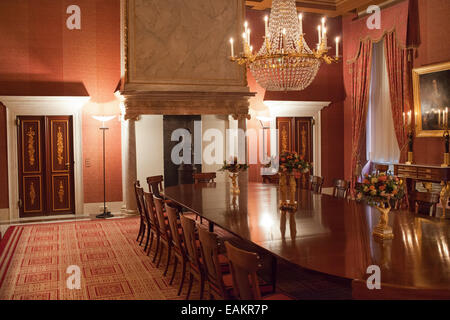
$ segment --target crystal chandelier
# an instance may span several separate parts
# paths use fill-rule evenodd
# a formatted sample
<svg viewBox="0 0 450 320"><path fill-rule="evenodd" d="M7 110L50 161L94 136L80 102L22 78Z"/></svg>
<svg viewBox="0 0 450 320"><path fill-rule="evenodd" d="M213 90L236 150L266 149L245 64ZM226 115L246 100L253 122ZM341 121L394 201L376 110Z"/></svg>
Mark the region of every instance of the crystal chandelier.
<svg viewBox="0 0 450 320"><path fill-rule="evenodd" d="M314 50L309 47L304 38L302 22L302 14L297 15L295 0L274 0L270 15L270 19L265 16L265 39L264 43L258 52L254 54L250 39L250 30L246 21L243 36L243 52L238 56L234 56L234 40L230 38L231 50L231 60L241 64L246 64L258 83L264 88L271 91L300 91L309 86L316 76L322 62L329 64L339 61L339 37L336 38L336 55L332 57L328 55L326 20L322 18L322 24L318 26L318 42Z"/></svg>

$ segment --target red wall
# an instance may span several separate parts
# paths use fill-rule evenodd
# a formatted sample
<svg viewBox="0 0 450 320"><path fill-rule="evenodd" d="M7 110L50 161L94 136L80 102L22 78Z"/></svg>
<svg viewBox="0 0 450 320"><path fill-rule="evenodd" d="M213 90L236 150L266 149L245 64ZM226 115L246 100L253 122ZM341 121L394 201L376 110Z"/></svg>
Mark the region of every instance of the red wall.
<svg viewBox="0 0 450 320"><path fill-rule="evenodd" d="M91 161L92 167L84 167L85 202L102 202L101 171L97 169L101 163L101 143L98 125L90 116L94 114L119 114L118 102L113 94L120 79L120 0L9 0L0 2L0 91L0 95L43 96L90 96L91 100L83 110L83 159ZM120 121L111 121L107 139L108 160L107 175L111 181L108 190L108 201L122 201L121 166ZM81 9L81 30L67 30L66 20L69 16L66 12L68 5L78 5ZM5 206L3 200L5 176L1 174L0 183L0 208ZM0 118L0 132L5 128L5 122Z"/></svg>
<svg viewBox="0 0 450 320"><path fill-rule="evenodd" d="M288 92L265 92L264 100L316 101L332 101L330 105L322 110L322 174L325 179L324 186L331 186L334 178L343 178L344 172L344 115L343 102L345 98L345 94L343 82L342 62L330 65L323 64L318 73L315 79L309 87L302 91ZM252 10L247 10L247 19L249 22L252 33L252 44L255 48L259 48L262 44L262 38L264 34L264 23L263 18L268 12ZM310 47L314 46L317 41L317 27L320 23L322 16L317 14L309 13L304 13L303 26L306 40ZM330 53L334 54L335 50L333 44L336 36L342 37L342 25L341 18L326 19L329 32L329 45L333 47ZM249 79L249 85L252 91L260 93L258 89L252 86L252 79Z"/></svg>
<svg viewBox="0 0 450 320"><path fill-rule="evenodd" d="M414 67L419 67L437 63L450 61L450 5L450 1L446 0L418 0L419 9L420 45L416 53L414 63ZM437 165L441 164L443 160L444 144L441 138L416 138L415 142L414 153L416 162L422 164L433 164Z"/></svg>

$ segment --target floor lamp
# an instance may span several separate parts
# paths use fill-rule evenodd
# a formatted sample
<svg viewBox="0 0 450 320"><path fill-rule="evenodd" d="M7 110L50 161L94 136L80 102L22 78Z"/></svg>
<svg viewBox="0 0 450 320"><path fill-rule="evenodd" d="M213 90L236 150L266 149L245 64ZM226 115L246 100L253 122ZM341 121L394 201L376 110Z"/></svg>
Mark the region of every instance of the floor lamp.
<svg viewBox="0 0 450 320"><path fill-rule="evenodd" d="M102 122L102 127L98 128L102 131L103 139L103 196L104 200L103 213L100 214L95 217L104 219L112 217L114 216L107 210L106 201L106 169L105 165L106 163L105 144L106 132L109 128L105 125L106 122L111 120L115 118L117 116L93 116L93 118L97 120Z"/></svg>

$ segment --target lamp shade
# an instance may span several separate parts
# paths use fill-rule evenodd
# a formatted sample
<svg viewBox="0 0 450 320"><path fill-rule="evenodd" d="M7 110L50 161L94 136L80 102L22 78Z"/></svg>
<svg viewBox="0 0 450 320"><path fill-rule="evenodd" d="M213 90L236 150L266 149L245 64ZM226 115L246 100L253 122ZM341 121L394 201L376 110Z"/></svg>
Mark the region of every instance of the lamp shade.
<svg viewBox="0 0 450 320"><path fill-rule="evenodd" d="M93 118L104 123L105 122L107 122L115 118L117 116L112 115L114 116L92 116L92 118Z"/></svg>

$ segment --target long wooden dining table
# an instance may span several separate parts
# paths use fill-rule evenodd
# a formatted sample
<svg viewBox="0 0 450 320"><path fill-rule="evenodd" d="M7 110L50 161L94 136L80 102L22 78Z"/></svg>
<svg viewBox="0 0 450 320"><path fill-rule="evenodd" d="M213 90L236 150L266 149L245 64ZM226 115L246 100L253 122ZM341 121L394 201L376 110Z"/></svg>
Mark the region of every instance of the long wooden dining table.
<svg viewBox="0 0 450 320"><path fill-rule="evenodd" d="M278 186L259 183L240 183L240 195L231 196L229 182L211 184L181 185L165 188L164 193L165 197L208 220L211 225L216 225L228 231L244 241L248 241L277 257L307 269L347 279L366 279L371 275L366 271L370 265L380 266L382 283L415 288L450 290L450 221L416 215L408 211L399 210L390 212L389 224L393 227L394 239L382 242L372 237L372 230L379 220L379 214L377 210L362 203L350 200L339 199L326 195L316 194L306 190L298 190L297 199L299 204L296 212L283 212L278 209L279 197Z"/></svg>

